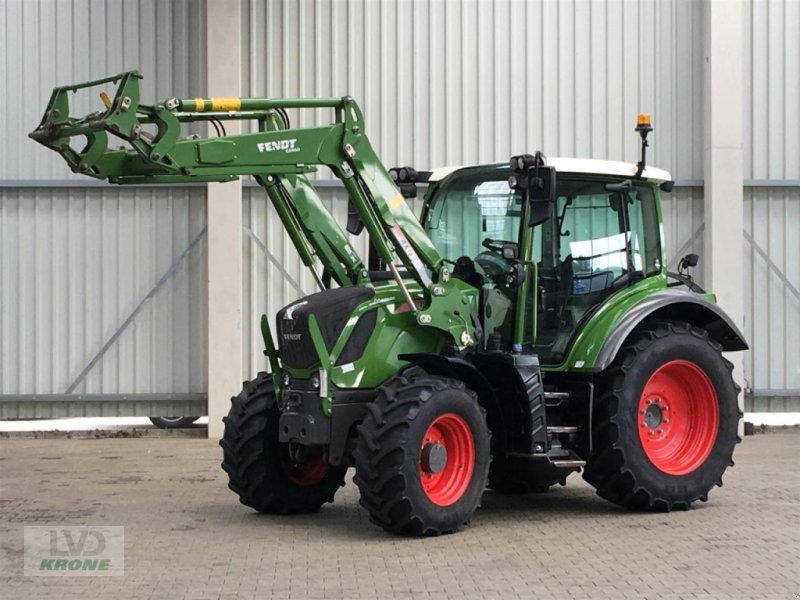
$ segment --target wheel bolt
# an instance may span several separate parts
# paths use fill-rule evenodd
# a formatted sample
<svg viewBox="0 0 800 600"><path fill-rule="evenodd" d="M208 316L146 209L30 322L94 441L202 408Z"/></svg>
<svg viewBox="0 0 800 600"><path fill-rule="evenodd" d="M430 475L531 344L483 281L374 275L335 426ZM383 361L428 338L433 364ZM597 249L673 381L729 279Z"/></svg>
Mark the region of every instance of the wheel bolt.
<svg viewBox="0 0 800 600"><path fill-rule="evenodd" d="M664 419L664 423L667 424L669 423L669 419Z"/></svg>

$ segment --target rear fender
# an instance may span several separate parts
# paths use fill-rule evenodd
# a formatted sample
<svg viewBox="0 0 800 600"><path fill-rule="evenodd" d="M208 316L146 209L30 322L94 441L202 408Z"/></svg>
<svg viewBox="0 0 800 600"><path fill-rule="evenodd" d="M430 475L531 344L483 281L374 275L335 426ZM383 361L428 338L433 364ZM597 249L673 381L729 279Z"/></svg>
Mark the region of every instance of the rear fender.
<svg viewBox="0 0 800 600"><path fill-rule="evenodd" d="M594 364L593 371L598 372L605 370L612 364L621 348L631 333L647 321L660 320L669 320L686 322L698 328L706 330L711 338L722 346L723 351L739 351L749 349L744 336L733 321L718 305L695 293L679 290L665 290L648 296L629 309L616 323L607 335Z"/></svg>

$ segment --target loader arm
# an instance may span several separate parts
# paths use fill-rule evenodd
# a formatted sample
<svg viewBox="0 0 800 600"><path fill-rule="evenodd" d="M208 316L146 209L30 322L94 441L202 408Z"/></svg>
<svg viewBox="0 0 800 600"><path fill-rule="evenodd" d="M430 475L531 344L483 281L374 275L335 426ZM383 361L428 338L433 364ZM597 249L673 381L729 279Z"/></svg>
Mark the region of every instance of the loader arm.
<svg viewBox="0 0 800 600"><path fill-rule="evenodd" d="M465 297L461 287L452 281L441 257L376 154L364 132L363 112L351 97L304 99L235 98L171 98L151 106L139 103L139 72L131 71L103 79L55 89L40 124L29 137L62 155L74 172L120 184L161 184L231 180L250 174L264 187L303 262L311 268L317 258L339 285L372 285L367 269L342 230L324 206L306 175L320 165L328 166L342 182L382 262L388 266L411 311L416 313L418 324L447 330L459 348L475 345L475 326L470 316L471 299ZM113 99L105 95L103 109L81 118L69 114L69 92L102 85L116 85ZM220 123L231 120L256 122L257 132L215 137L180 137L182 124L199 122ZM331 109L335 118L325 126L290 128L285 109ZM418 285L414 286L400 274L397 261ZM75 148L74 138L86 138L82 149ZM111 140L126 142L126 147L111 148Z"/></svg>

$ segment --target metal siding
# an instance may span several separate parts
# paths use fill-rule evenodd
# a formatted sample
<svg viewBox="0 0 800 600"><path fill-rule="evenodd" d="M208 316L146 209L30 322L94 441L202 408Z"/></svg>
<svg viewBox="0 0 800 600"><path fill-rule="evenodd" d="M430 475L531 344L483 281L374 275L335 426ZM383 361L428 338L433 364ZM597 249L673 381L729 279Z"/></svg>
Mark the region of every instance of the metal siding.
<svg viewBox="0 0 800 600"><path fill-rule="evenodd" d="M670 271L677 271L678 263L681 257L689 253L695 253L703 257L703 187L675 187L672 193L661 192L660 198L664 229L664 247L667 259L667 266ZM703 263L702 257L697 267L693 269L692 274L702 286L703 280Z"/></svg>
<svg viewBox="0 0 800 600"><path fill-rule="evenodd" d="M80 373L166 273L189 244L205 228L205 191L201 188L78 188L70 189L1 188L0 199L0 395L65 394ZM72 391L76 394L204 393L206 389L206 248L202 238L168 279L160 287L131 324L88 373L84 381Z"/></svg>
<svg viewBox="0 0 800 600"><path fill-rule="evenodd" d="M0 180L77 179L58 156L28 139L27 134L39 123L53 87L97 78L131 69L139 69L145 77L142 83L142 99L145 103L177 95L202 95L205 87L205 2L194 0L172 0L166 3L150 0L5 0L0 3L0 47L3 75L0 79L0 123L3 133L0 143ZM99 107L98 88L73 96L74 114L85 114Z"/></svg>
<svg viewBox="0 0 800 600"><path fill-rule="evenodd" d="M752 239L744 242L745 262L745 333L752 349L747 353L745 367L748 385L760 396L746 408L761 411L800 411L800 350L796 342L800 334L800 231L800 188L746 188L745 193L745 234Z"/></svg>
<svg viewBox="0 0 800 600"><path fill-rule="evenodd" d="M73 187L0 188L0 396L62 394L196 235L205 227L205 195L203 189ZM0 129L0 181L87 180L73 176L60 158L29 140L26 135L38 123L53 87L137 68L143 73L142 100L147 102L174 95L201 95L205 86L205 1L108 0L5 0L0 3L0 46L3 75L0 79ZM151 414L198 405L202 400L185 400L187 393L202 399L206 389L206 248L202 239L131 324L70 395L79 399L68 403L44 401L0 406L2 416L74 416L84 414ZM73 114L84 114L98 107L97 89L72 96ZM84 394L136 394L142 401L97 402ZM148 401L149 392L163 398L183 394L182 400Z"/></svg>
<svg viewBox="0 0 800 600"><path fill-rule="evenodd" d="M800 17L800 3L795 0L749 0L744 3L745 18L744 45L744 110L745 114L744 163L745 178L763 180L800 179L800 116Z"/></svg>
<svg viewBox="0 0 800 600"><path fill-rule="evenodd" d="M636 161L639 147L631 126L635 112L652 112L655 127L649 161L670 170L676 180L702 180L702 3L679 0L468 1L277 0L269 3L243 0L243 95L292 96L353 95L365 109L368 131L385 163L418 166L503 161L512 153L541 149L549 154ZM66 189L0 189L0 394L59 392L148 290L206 221L202 190ZM205 1L7 0L0 2L0 47L2 51L0 180L72 178L59 158L25 138L38 121L54 84L84 80L136 67L144 73L143 99L202 94L205 84ZM744 359L748 386L777 395L750 400L748 408L758 410L800 410L798 349L791 342L800 335L800 309L791 290L799 288L800 188L746 188L745 228L769 259L745 242L746 334L753 348ZM83 392L204 392L206 378L205 247L203 243L90 374ZM800 179L800 138L787 133L800 129L800 4L794 0L745 0L745 178L752 179ZM245 377L266 366L257 321L300 295L274 263L279 263L305 294L316 291L261 189L244 188L243 222L275 258L271 263L251 237L245 235ZM680 188L662 196L667 252L671 268L686 251L702 252L702 188ZM346 211L343 189L323 188L320 193L341 221ZM295 124L310 125L327 116L322 110L292 116ZM94 97L76 103L76 112L97 105ZM702 260L695 274L702 283Z"/></svg>
<svg viewBox="0 0 800 600"><path fill-rule="evenodd" d="M632 132L637 112L652 112L655 128L649 161L670 170L677 181L702 178L702 49L701 2L626 2L622 0L560 2L407 0L396 2L302 0L265 3L243 0L244 94L275 97L353 95L365 110L366 129L381 157L387 165L411 164L421 168L451 164L504 161L514 153L542 149L546 154L634 161L638 158L638 137ZM309 125L322 117L323 113L291 114L294 124Z"/></svg>
<svg viewBox="0 0 800 600"><path fill-rule="evenodd" d="M800 286L800 187L776 187L745 187L745 233L754 241L744 240L745 266L745 333L751 346L745 357L746 382L756 395L745 398L747 411L800 412L800 354L796 342L800 334L800 299L796 293ZM744 173L746 179L765 181L800 180L800 115L800 3L795 0L745 0L744 5Z"/></svg>

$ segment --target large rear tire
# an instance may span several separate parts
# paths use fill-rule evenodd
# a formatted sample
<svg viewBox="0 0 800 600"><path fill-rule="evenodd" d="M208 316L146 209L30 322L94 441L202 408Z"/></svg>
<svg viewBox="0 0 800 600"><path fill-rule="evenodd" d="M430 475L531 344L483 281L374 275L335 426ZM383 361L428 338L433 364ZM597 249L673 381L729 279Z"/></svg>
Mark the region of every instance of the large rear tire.
<svg viewBox="0 0 800 600"><path fill-rule="evenodd" d="M272 514L296 514L317 512L325 502L333 502L336 491L343 486L346 469L329 466L325 461L321 448L307 450L305 456L293 459L289 456L288 445L279 441L278 431L279 411L276 401L272 376L261 372L256 379L246 383L239 395L233 398L229 415L223 419L225 426L224 438L219 442L223 449L222 467L229 475L229 488L239 495L241 503L263 513Z"/></svg>
<svg viewBox="0 0 800 600"><path fill-rule="evenodd" d="M490 437L484 413L478 404L476 395L457 380L429 375L419 368L411 368L382 386L376 400L371 404L361 425L354 457L356 472L354 480L360 491L360 504L368 510L372 521L388 531L404 535L429 536L452 532L468 522L478 505L486 484L490 458Z"/></svg>
<svg viewBox="0 0 800 600"><path fill-rule="evenodd" d="M709 491L716 485L722 486L722 476L727 467L733 465L732 452L739 439L737 434L738 422L742 415L737 404L739 389L732 377L732 364L722 356L720 345L710 339L707 332L682 322L657 322L638 332L625 344L614 363L601 377L594 432L595 453L588 460L583 476L603 498L630 509L652 509L666 511L688 508L695 500L706 501Z"/></svg>

